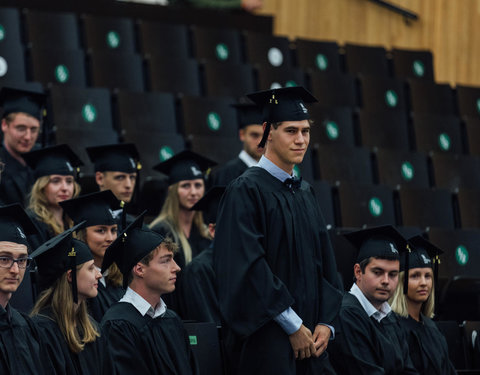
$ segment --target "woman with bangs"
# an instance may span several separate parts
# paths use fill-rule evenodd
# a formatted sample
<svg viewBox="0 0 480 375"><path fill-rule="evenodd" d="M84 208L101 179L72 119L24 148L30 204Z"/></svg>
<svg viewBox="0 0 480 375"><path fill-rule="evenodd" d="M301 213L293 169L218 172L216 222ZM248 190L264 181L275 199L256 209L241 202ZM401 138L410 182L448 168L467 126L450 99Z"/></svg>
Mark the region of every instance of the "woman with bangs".
<svg viewBox="0 0 480 375"><path fill-rule="evenodd" d="M407 260L403 257L401 261L398 286L390 302L392 310L400 316L399 320L408 337L410 356L415 367L423 375L437 374L448 375L457 373L449 358L446 340L433 321L435 304L435 281L437 277L438 256L444 252L419 235L415 236L409 240L411 251Z"/></svg>

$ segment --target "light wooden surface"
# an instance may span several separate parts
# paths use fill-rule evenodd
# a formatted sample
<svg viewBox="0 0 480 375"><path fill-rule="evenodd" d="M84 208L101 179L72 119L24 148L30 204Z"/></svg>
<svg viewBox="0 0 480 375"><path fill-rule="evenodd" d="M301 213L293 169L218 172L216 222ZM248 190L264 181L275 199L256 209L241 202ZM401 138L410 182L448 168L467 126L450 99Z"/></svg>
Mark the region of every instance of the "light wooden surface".
<svg viewBox="0 0 480 375"><path fill-rule="evenodd" d="M406 23L403 17L366 0L264 0L264 6L259 14L271 14L275 16L275 34L288 36L292 39L299 37L322 40L333 40L341 44L347 42L371 45L381 45L388 49L392 48L429 49L434 54L435 81L480 86L480 13L480 0L389 0L395 4L419 14L419 20Z"/></svg>

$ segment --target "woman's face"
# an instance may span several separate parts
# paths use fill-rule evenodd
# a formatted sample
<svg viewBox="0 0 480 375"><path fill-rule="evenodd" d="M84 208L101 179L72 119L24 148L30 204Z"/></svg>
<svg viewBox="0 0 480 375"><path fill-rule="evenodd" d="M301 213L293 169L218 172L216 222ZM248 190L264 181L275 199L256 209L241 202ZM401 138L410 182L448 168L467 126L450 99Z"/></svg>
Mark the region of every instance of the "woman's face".
<svg viewBox="0 0 480 375"><path fill-rule="evenodd" d="M189 210L201 198L204 194L205 187L203 179L196 179L194 180L183 180L178 183L178 191L177 189L179 200L180 208L185 210Z"/></svg>
<svg viewBox="0 0 480 375"><path fill-rule="evenodd" d="M86 242L90 249L94 257L94 262L97 267L101 268L105 252L108 246L110 246L117 237L117 225L115 224L113 225L101 225L91 226L86 228Z"/></svg>
<svg viewBox="0 0 480 375"><path fill-rule="evenodd" d="M65 176L61 175L50 175L48 184L44 187L44 193L48 203L51 206L58 206L58 203L72 198L74 193L74 177L69 175Z"/></svg>
<svg viewBox="0 0 480 375"><path fill-rule="evenodd" d="M432 290L433 280L433 273L431 268L414 268L409 270L408 288L407 299L412 302L421 303L425 302L428 298Z"/></svg>
<svg viewBox="0 0 480 375"><path fill-rule="evenodd" d="M88 298L92 298L97 296L98 290L98 281L102 276L95 266L93 259L84 263L81 267L76 273L77 277L77 281L78 301L80 302Z"/></svg>

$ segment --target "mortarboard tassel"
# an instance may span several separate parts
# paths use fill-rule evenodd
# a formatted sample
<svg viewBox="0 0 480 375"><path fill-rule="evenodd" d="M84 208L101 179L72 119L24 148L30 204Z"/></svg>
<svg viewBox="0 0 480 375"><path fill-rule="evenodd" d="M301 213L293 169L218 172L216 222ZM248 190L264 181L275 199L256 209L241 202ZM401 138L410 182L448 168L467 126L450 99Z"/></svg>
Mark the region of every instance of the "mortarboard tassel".
<svg viewBox="0 0 480 375"><path fill-rule="evenodd" d="M265 131L264 132L261 140L257 147L260 148L264 148L271 128L271 123L266 123Z"/></svg>
<svg viewBox="0 0 480 375"><path fill-rule="evenodd" d="M438 306L439 291L438 280L438 272L440 261L439 255L437 254L432 260L434 264L433 263L434 281L435 292L434 299L434 305L435 307Z"/></svg>
<svg viewBox="0 0 480 375"><path fill-rule="evenodd" d="M72 247L72 249L68 254L68 256L70 260L70 265L69 267L71 271L72 279L72 294L74 303L78 303L77 281L76 272L76 253L74 247Z"/></svg>
<svg viewBox="0 0 480 375"><path fill-rule="evenodd" d="M403 291L405 295L408 293L408 282L409 276L408 278L409 270L409 253L412 251L408 243L406 246L407 251L405 253L405 262L404 281L404 286Z"/></svg>
<svg viewBox="0 0 480 375"><path fill-rule="evenodd" d="M120 231L123 231L126 227L126 215L125 202L123 201L120 202L120 207L122 208L121 219L121 226Z"/></svg>

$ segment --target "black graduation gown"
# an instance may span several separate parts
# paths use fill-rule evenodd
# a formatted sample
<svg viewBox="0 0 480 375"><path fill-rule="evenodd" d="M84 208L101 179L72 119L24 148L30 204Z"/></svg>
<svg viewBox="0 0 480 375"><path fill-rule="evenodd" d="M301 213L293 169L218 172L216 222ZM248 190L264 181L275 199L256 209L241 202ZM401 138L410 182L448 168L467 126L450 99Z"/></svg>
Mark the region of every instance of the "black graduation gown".
<svg viewBox="0 0 480 375"><path fill-rule="evenodd" d="M392 313L379 322L373 318L368 317L365 311L356 297L349 293L345 293L339 315L340 328L338 333L327 349L330 355L331 361L338 374L347 375L381 375L419 374L414 368L410 358L405 334L401 327L396 314Z"/></svg>
<svg viewBox="0 0 480 375"><path fill-rule="evenodd" d="M107 311L102 321L102 332L108 344L108 349L114 368L112 374L122 375L127 374L168 374L185 375L198 374L196 363L193 356L188 337L178 316L168 308L164 316L153 319L147 315L142 316L131 303L123 302L118 302Z"/></svg>
<svg viewBox="0 0 480 375"><path fill-rule="evenodd" d="M248 167L238 156L228 162L222 166L218 168L213 171L209 180L209 186L215 186L217 185L222 186L226 186L233 180L242 174Z"/></svg>
<svg viewBox="0 0 480 375"><path fill-rule="evenodd" d="M35 250L48 240L56 236L55 234L49 225L39 219L34 212L29 209L28 208L27 213L31 219L34 223L38 231L38 234L28 236L28 241L32 249Z"/></svg>
<svg viewBox="0 0 480 375"><path fill-rule="evenodd" d="M113 304L117 302L122 298L125 293L125 289L120 286L115 286L111 284L107 281L106 287L99 280L98 287L98 293L96 297L87 300L90 315L97 321L101 321L105 313Z"/></svg>
<svg viewBox="0 0 480 375"><path fill-rule="evenodd" d="M0 306L0 374L51 374L51 370L50 363L44 349L41 336L30 318L18 312L8 304L6 309Z"/></svg>
<svg viewBox="0 0 480 375"><path fill-rule="evenodd" d="M0 148L0 160L5 163L5 168L1 175L0 184L0 196L4 204L18 203L25 207L26 202L26 198L30 191L34 182L35 182L33 172L30 167L22 165L18 160L12 157L2 144Z"/></svg>
<svg viewBox="0 0 480 375"><path fill-rule="evenodd" d="M449 358L448 348L446 340L435 324L431 319L421 315L421 321L417 321L410 317L407 318L399 317L400 324L406 332L410 354L413 364L419 373L426 375L451 375L457 373Z"/></svg>
<svg viewBox="0 0 480 375"><path fill-rule="evenodd" d="M111 374L110 362L107 355L105 342L102 337L97 338L95 342L85 345L84 350L77 354L71 351L58 325L50 308L46 308L37 315L31 318L37 326L40 334L44 342L48 357L52 363L54 368L49 374L55 374L62 375L69 374L88 375L107 374Z"/></svg>
<svg viewBox="0 0 480 375"><path fill-rule="evenodd" d="M335 259L324 221L311 186L303 180L300 189L291 190L265 170L257 166L248 169L228 186L220 204L214 244L214 268L221 313L227 329L241 340L246 339L290 306L303 319L303 324L313 332L318 323L334 324L341 302ZM275 363L279 358L265 358ZM289 340L285 333L284 340Z"/></svg>
<svg viewBox="0 0 480 375"><path fill-rule="evenodd" d="M215 289L215 274L213 268L213 248L209 247L203 251L197 256L183 269L180 283L177 283L179 308L180 314L184 320L192 320L200 322L212 322L217 324L221 324L219 307Z"/></svg>

